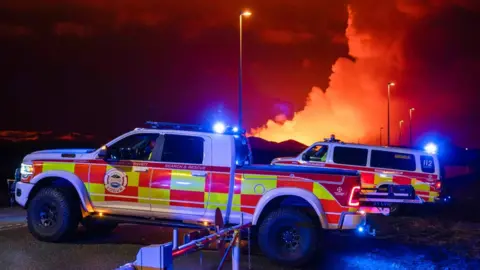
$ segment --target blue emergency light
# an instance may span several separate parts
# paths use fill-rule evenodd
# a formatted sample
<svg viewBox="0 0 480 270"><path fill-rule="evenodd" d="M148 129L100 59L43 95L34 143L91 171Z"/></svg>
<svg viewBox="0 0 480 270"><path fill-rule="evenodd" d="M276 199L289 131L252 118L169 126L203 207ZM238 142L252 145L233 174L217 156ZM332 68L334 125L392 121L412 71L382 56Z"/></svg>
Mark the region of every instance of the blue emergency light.
<svg viewBox="0 0 480 270"><path fill-rule="evenodd" d="M226 129L226 127L223 123L219 122L218 122L214 124L213 128L214 132L219 133L224 133Z"/></svg>
<svg viewBox="0 0 480 270"><path fill-rule="evenodd" d="M429 154L436 154L438 149L437 145L436 145L433 143L428 143L424 148L425 152L427 152Z"/></svg>

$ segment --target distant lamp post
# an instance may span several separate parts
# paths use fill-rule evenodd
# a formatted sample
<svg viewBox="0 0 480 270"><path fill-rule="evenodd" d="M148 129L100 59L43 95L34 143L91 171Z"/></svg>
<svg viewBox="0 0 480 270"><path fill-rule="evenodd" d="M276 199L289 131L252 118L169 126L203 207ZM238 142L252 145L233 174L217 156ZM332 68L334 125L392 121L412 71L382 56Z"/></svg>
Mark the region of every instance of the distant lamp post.
<svg viewBox="0 0 480 270"><path fill-rule="evenodd" d="M380 127L379 140L379 145L382 146L382 135L383 127Z"/></svg>
<svg viewBox="0 0 480 270"><path fill-rule="evenodd" d="M388 92L388 97L387 114L387 146L390 146L390 92L391 86L393 86L396 84L393 82L389 82L387 86Z"/></svg>
<svg viewBox="0 0 480 270"><path fill-rule="evenodd" d="M252 15L253 14L249 11L244 11L240 14L239 19L239 66L238 75L239 79L238 84L239 89L238 90L238 95L239 102L238 100L239 112L239 121L238 125L240 129L243 127L243 123L242 104L242 74L243 62L242 64L243 58L243 26L242 28L243 17L248 17Z"/></svg>
<svg viewBox="0 0 480 270"><path fill-rule="evenodd" d="M409 144L411 148L412 146L412 119L413 111L415 110L413 107L409 109Z"/></svg>
<svg viewBox="0 0 480 270"><path fill-rule="evenodd" d="M403 144L402 143L402 127L404 120L400 120L399 123L399 130L400 128L399 135L399 145Z"/></svg>

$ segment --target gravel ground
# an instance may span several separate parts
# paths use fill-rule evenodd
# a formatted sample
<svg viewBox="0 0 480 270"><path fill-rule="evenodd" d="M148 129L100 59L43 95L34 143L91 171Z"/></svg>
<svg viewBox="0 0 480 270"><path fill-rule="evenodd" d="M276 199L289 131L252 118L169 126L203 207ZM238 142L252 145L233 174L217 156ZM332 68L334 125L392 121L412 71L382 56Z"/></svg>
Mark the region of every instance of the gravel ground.
<svg viewBox="0 0 480 270"><path fill-rule="evenodd" d="M452 236L446 240L445 236L439 237L439 231L453 229L448 225L431 227L432 221L414 221L404 218L395 218L379 217L371 221L383 229L377 231L377 237L355 237L350 235L334 233L325 238L323 250L319 254L316 261L309 269L471 269L480 269L480 265L475 252L467 252L475 249L470 242L461 241L458 239L469 239L465 234L472 233L471 239L475 239L476 224L456 225L454 235L461 235L461 237ZM96 238L87 234L80 228L76 238L69 243L56 244L39 242L33 238L25 227L14 226L1 228L7 224L17 224L24 216L24 211L0 209L0 264L3 269L112 269L134 260L139 248L146 245L171 241L171 230L167 228L135 225L123 225L116 229L112 235L102 238ZM175 269L216 269L220 259L218 253L211 251L207 251L175 259ZM256 248L253 248L252 269L288 269L273 264L260 255ZM247 256L245 253L242 258L242 269L248 269ZM227 264L223 269L229 269L231 265Z"/></svg>

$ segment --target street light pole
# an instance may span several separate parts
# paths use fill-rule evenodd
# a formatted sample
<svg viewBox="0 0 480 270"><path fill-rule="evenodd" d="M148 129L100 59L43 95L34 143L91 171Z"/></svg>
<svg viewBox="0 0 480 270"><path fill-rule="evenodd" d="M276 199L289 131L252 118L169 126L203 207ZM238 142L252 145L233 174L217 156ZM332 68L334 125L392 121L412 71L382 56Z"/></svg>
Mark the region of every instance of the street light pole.
<svg viewBox="0 0 480 270"><path fill-rule="evenodd" d="M243 123L242 102L242 79L243 73L242 75L243 61L243 25L242 27L243 21L243 16L248 17L252 14L251 13L250 11L245 11L240 14L239 19L239 57L238 84L238 99L239 121L238 125L241 130Z"/></svg>
<svg viewBox="0 0 480 270"><path fill-rule="evenodd" d="M388 90L388 100L387 111L388 109L387 116L387 135L388 139L387 146L390 146L390 88L396 84L392 82L391 82L387 84Z"/></svg>
<svg viewBox="0 0 480 270"><path fill-rule="evenodd" d="M414 110L415 110L413 107L409 109L409 144L411 148L412 146L412 116Z"/></svg>
<svg viewBox="0 0 480 270"><path fill-rule="evenodd" d="M400 127L399 136L399 146L401 146L402 140L402 125L404 121L405 120L400 120L399 123L399 129Z"/></svg>

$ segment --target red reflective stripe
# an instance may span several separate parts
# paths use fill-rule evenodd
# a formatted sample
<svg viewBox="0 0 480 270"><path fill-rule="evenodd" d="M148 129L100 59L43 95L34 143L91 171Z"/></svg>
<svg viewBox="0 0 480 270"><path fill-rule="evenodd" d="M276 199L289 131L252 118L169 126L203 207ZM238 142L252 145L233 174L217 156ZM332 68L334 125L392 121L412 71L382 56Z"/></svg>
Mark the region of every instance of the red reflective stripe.
<svg viewBox="0 0 480 270"><path fill-rule="evenodd" d="M166 189L170 189L171 177L171 170L153 170L152 179L151 178L152 185L151 183L151 188Z"/></svg>
<svg viewBox="0 0 480 270"><path fill-rule="evenodd" d="M32 177L33 177L43 172L43 162L39 161L37 161L33 163L33 167L34 169Z"/></svg>
<svg viewBox="0 0 480 270"><path fill-rule="evenodd" d="M327 214L326 216L328 224L329 223L333 223L338 224L340 219L340 215L331 215Z"/></svg>
<svg viewBox="0 0 480 270"><path fill-rule="evenodd" d="M170 205L173 206L180 206L189 207L200 208L204 208L204 192L190 191L170 190Z"/></svg>
<svg viewBox="0 0 480 270"><path fill-rule="evenodd" d="M148 172L143 172L139 174L139 187L150 187L150 177L152 173L150 171Z"/></svg>
<svg viewBox="0 0 480 270"><path fill-rule="evenodd" d="M394 174L400 174L404 176L417 178L420 177L426 177L426 178L431 175L432 179L437 179L437 175L433 174L424 173L412 172L404 171L389 169L374 168L368 167L362 167L356 166L342 165L336 164L326 163L325 167L332 168L346 169L353 170L364 171L368 172L379 173L383 171L386 172Z"/></svg>
<svg viewBox="0 0 480 270"><path fill-rule="evenodd" d="M246 195L242 194L241 197L241 206L256 206L262 196L260 195Z"/></svg>
<svg viewBox="0 0 480 270"><path fill-rule="evenodd" d="M104 177L106 173L106 166L102 165L92 165L90 169L90 183L95 184L104 184Z"/></svg>
<svg viewBox="0 0 480 270"><path fill-rule="evenodd" d="M242 175L240 174L236 174L235 177L234 194L241 194L242 179Z"/></svg>
<svg viewBox="0 0 480 270"><path fill-rule="evenodd" d="M343 212L344 210L344 208L338 204L338 202L334 200L321 200L321 203L324 211L327 212Z"/></svg>
<svg viewBox="0 0 480 270"><path fill-rule="evenodd" d="M412 178L411 177L407 177L403 176L394 175L392 179L393 182L400 185L411 185Z"/></svg>
<svg viewBox="0 0 480 270"><path fill-rule="evenodd" d="M87 183L89 178L89 164L75 164L74 173L83 181L81 182Z"/></svg>
<svg viewBox="0 0 480 270"><path fill-rule="evenodd" d="M211 173L210 176L211 185L206 184L205 191L207 192L224 193L228 194L230 185L229 183L230 179L230 175L229 174L219 173Z"/></svg>
<svg viewBox="0 0 480 270"><path fill-rule="evenodd" d="M294 181L287 179L281 179L281 178L277 180L277 188L284 187L289 187L305 189L305 190L312 191L314 182L310 181Z"/></svg>
<svg viewBox="0 0 480 270"><path fill-rule="evenodd" d="M374 178L375 174L371 173L361 173L361 179L362 183L369 184L374 184Z"/></svg>
<svg viewBox="0 0 480 270"><path fill-rule="evenodd" d="M123 192L119 193L112 193L105 189L105 200L108 201L115 201L134 202L138 202L138 187L126 186L125 190ZM128 197L123 197L123 196L127 196ZM114 195L118 195L118 197L116 196Z"/></svg>

